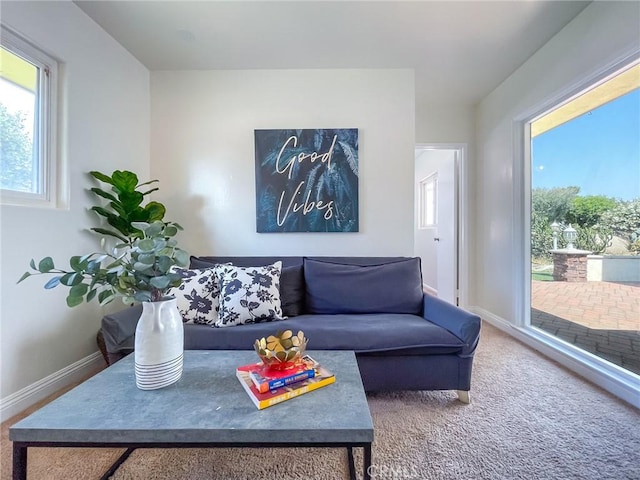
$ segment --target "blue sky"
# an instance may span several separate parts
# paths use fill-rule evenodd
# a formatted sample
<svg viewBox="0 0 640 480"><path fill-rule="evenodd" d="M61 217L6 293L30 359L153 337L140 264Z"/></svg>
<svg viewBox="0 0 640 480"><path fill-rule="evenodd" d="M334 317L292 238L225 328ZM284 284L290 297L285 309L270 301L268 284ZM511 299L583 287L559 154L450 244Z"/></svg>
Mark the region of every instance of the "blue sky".
<svg viewBox="0 0 640 480"><path fill-rule="evenodd" d="M571 186L580 186L580 195L602 195L623 200L629 200L640 197L640 88L628 94L542 134L534 138L532 144L532 188L549 188Z"/></svg>

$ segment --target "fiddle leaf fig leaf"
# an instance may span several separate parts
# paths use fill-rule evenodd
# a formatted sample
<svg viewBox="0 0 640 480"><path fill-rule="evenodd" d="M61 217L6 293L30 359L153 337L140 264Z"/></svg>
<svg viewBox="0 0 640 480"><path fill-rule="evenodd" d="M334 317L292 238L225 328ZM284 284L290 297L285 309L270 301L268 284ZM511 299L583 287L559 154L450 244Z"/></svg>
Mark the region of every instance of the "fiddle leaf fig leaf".
<svg viewBox="0 0 640 480"><path fill-rule="evenodd" d="M153 192L156 191L160 190L158 189L160 188L156 187L154 188L153 188L144 192L143 193L144 196L148 195ZM139 187L144 185L146 184L142 184L137 187ZM148 182L146 183L151 183L149 182Z"/></svg>
<svg viewBox="0 0 640 480"><path fill-rule="evenodd" d="M108 218L113 215L112 213L107 210L103 207L99 206L94 206L89 210L91 210L106 218Z"/></svg>
<svg viewBox="0 0 640 480"><path fill-rule="evenodd" d="M157 183L160 181L157 179L153 179L155 180L152 180L142 183L137 186L138 188L143 186L152 184L153 183Z"/></svg>
<svg viewBox="0 0 640 480"><path fill-rule="evenodd" d="M149 221L161 221L166 213L166 208L161 203L157 202L150 202L146 205L145 209L148 213Z"/></svg>
<svg viewBox="0 0 640 480"><path fill-rule="evenodd" d="M125 242L127 241L126 237L113 231L98 227L94 227L96 228L91 228L91 230L97 233L104 235L111 236L117 238L122 241Z"/></svg>
<svg viewBox="0 0 640 480"><path fill-rule="evenodd" d="M133 192L127 191L122 191L119 195L120 202L122 206L121 214L127 211L133 211L141 204L143 200L143 196L140 192L134 191Z"/></svg>
<svg viewBox="0 0 640 480"><path fill-rule="evenodd" d="M113 202L117 202L118 201L116 197L109 193L99 188L95 187L90 189L90 191L97 195L101 197L109 200Z"/></svg>
<svg viewBox="0 0 640 480"><path fill-rule="evenodd" d="M89 171L90 175L99 180L105 183L112 185L114 184L111 178L111 177L108 176L100 172L96 171Z"/></svg>
<svg viewBox="0 0 640 480"><path fill-rule="evenodd" d="M121 171L117 170L113 172L111 179L112 179L112 184L117 188L119 192L132 192L136 187L138 183L138 179L137 175L129 171Z"/></svg>

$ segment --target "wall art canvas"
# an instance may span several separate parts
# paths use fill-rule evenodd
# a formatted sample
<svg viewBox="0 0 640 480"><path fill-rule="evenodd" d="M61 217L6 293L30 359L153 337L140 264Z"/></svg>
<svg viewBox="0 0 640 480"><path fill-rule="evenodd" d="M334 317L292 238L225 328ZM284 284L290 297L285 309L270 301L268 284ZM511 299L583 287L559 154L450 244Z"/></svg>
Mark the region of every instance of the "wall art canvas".
<svg viewBox="0 0 640 480"><path fill-rule="evenodd" d="M255 130L256 212L257 233L279 232L357 232L359 227L358 194L358 129L303 129Z"/></svg>

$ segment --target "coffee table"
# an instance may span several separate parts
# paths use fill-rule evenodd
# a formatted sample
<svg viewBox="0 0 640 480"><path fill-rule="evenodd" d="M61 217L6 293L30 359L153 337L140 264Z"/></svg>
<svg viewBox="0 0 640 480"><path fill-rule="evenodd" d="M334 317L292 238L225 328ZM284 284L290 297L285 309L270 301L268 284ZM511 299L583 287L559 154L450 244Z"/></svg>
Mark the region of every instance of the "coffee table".
<svg viewBox="0 0 640 480"><path fill-rule="evenodd" d="M234 374L237 366L258 361L253 351L193 351L185 351L183 376L177 383L159 390L143 391L135 386L133 355L126 357L10 427L9 437L13 442L13 480L26 479L28 447L84 447L127 448L125 452L102 478L110 477L136 448L152 448L254 447L258 448L295 447L347 447L350 479L356 479L353 448L363 448L363 479L369 479L372 459L373 425L354 353L347 351L309 351L310 355L336 374L336 383L262 410L256 408Z"/></svg>

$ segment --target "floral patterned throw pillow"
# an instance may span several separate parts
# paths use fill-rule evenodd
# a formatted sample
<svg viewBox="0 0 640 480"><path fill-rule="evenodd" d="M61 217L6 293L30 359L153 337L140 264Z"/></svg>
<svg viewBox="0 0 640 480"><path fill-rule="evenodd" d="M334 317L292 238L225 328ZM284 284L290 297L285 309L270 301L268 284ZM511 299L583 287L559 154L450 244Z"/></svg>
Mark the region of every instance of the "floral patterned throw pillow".
<svg viewBox="0 0 640 480"><path fill-rule="evenodd" d="M219 305L220 282L219 273L214 265L210 268L198 269L190 269L174 268L173 270L181 275L183 279L181 286L171 289L170 294L176 297L178 309L182 315L184 323L192 323L213 325L217 319L217 313Z"/></svg>
<svg viewBox="0 0 640 480"><path fill-rule="evenodd" d="M235 326L250 323L256 323L283 319L279 287L282 266L282 262L278 261L271 265L258 267L219 266L218 271L220 278L220 301L217 320L214 326L219 327Z"/></svg>

